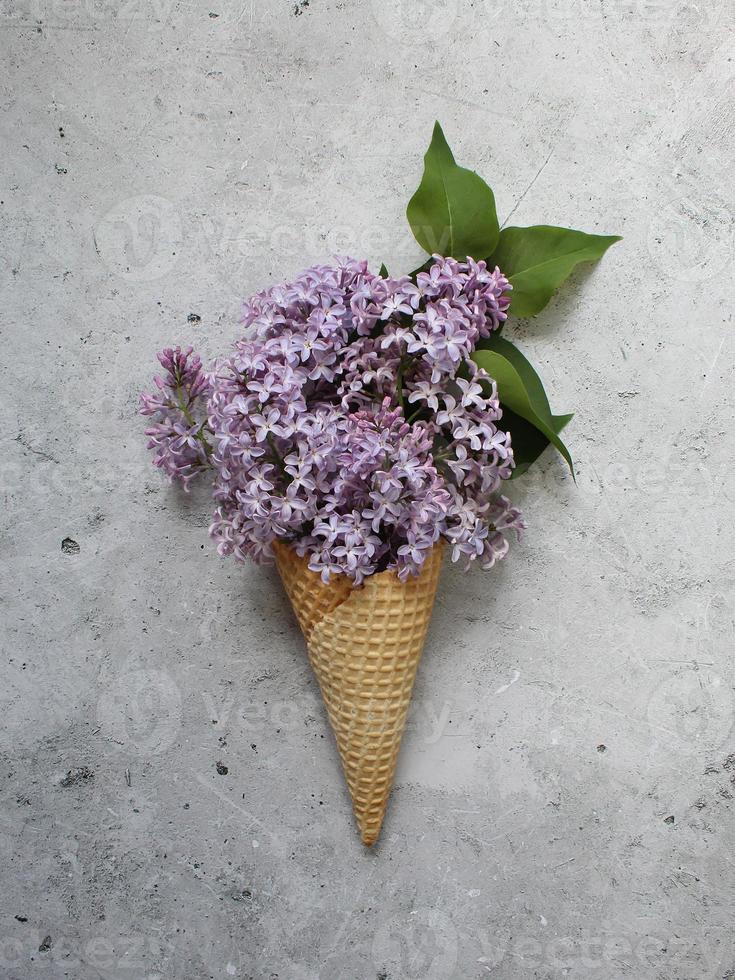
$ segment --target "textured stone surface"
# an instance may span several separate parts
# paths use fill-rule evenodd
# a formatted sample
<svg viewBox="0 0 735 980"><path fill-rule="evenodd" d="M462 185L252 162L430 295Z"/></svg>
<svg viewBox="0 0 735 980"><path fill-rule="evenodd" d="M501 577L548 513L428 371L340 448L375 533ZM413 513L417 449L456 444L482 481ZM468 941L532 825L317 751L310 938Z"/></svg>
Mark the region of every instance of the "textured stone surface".
<svg viewBox="0 0 735 980"><path fill-rule="evenodd" d="M0 974L4 977L469 980L573 977L720 980L734 975L733 920L735 765L733 638L733 530L732 257L733 19L727 0L481 0L471 3L219 2L9 0L1 9L2 79L3 592ZM406 271L418 257L402 218L436 116L461 160L495 186L501 220L557 223L626 236L596 269L584 271L533 323L514 324L513 333L537 362L557 411L576 410L568 440L578 460L577 486L551 456L514 489L531 525L524 543L497 573L466 577L446 568L381 844L363 850L300 636L274 573L218 560L207 540L207 492L184 498L164 485L148 464L135 403L160 345L190 340L211 355L236 336L239 298L318 259L349 251Z"/></svg>

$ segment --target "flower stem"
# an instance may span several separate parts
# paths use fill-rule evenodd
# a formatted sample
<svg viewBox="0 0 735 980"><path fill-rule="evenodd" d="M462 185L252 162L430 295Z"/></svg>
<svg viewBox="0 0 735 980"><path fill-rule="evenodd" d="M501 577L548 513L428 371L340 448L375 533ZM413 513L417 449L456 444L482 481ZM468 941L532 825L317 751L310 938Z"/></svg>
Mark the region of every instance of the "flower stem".
<svg viewBox="0 0 735 980"><path fill-rule="evenodd" d="M285 466L284 460L277 448L272 433L267 433L267 441L275 460L278 464L284 477L288 477Z"/></svg>
<svg viewBox="0 0 735 980"><path fill-rule="evenodd" d="M182 389L179 385L176 389L177 406L190 426L194 427L197 423L189 410L189 403L185 404L182 395ZM208 457L212 454L212 447L204 435L204 430L207 425L206 418L200 425L198 430L195 434L195 438L200 441Z"/></svg>
<svg viewBox="0 0 735 980"><path fill-rule="evenodd" d="M403 394L403 373L404 365L403 358L401 358L397 371L396 384L396 398L399 405L404 412L405 416L405 408Z"/></svg>

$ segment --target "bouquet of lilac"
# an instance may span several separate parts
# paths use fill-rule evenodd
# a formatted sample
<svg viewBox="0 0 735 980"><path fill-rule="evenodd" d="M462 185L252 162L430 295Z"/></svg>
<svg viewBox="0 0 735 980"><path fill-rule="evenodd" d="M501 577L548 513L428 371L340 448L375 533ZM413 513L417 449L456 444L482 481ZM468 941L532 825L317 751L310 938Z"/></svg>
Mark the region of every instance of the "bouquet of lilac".
<svg viewBox="0 0 735 980"><path fill-rule="evenodd" d="M213 479L216 510L211 530L220 554L259 560L271 558L274 539L290 540L326 582L333 573L347 574L357 584L374 572L394 568L401 579L418 574L429 551L441 536L451 543L452 559L490 567L508 551L508 532L523 528L520 512L497 490L511 475L514 464L510 433L497 426L502 415L495 381L470 358L479 340L489 337L506 318L511 286L500 270L469 258L464 263L435 255L427 271L394 279L369 273L366 262L344 260L307 270L293 282L259 293L244 305L245 334L228 357L205 372L191 349L164 350L158 357L167 374L157 380L158 392L142 396L141 411L157 420L148 431L156 465L186 486L196 475L208 472Z"/></svg>
<svg viewBox="0 0 735 980"><path fill-rule="evenodd" d="M141 395L141 412L153 420L147 431L156 466L187 489L194 478L208 473L216 506L210 530L220 554L260 562L274 558L300 625L336 738L362 837L367 845L377 840L390 791L413 683L433 605L445 542L453 561L490 568L508 553L510 539L525 527L521 514L500 488L526 470L551 443L563 455L573 473L571 457L559 434L572 416L552 414L541 380L518 348L502 335L510 310L526 318L538 313L579 262L598 259L617 238L546 226L499 228L493 192L478 175L457 165L437 123L426 157L423 177L406 210L412 231L429 258L409 276L370 272L367 262L345 259L307 269L294 280L256 294L244 304L243 335L228 354L205 369L191 348L168 348L158 355L165 374L155 379L157 391Z"/></svg>

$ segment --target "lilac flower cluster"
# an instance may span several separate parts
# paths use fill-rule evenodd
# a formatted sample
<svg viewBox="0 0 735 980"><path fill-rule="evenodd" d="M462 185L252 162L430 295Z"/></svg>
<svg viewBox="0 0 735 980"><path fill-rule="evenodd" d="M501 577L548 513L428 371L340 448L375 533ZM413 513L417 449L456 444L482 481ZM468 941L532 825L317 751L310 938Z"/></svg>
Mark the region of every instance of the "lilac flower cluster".
<svg viewBox="0 0 735 980"><path fill-rule="evenodd" d="M159 420L144 432L150 437L147 448L155 450L153 463L165 472L171 480L179 479L187 491L190 480L210 466L205 404L210 388L208 379L202 369L201 360L190 347L182 351L179 347L175 349L167 348L156 355L165 371L165 377L155 377L154 382L158 390L154 393L142 393L140 401L140 412L145 416L153 416Z"/></svg>
<svg viewBox="0 0 735 980"><path fill-rule="evenodd" d="M244 305L245 335L207 377L191 351L166 351L160 356L168 377L156 380L161 394L143 396L142 411L160 420L149 432L157 465L186 483L207 464L213 469L216 510L210 531L221 554L267 560L274 538L289 539L326 581L334 573L348 574L357 584L376 571L394 568L402 579L418 573L430 549L442 537L451 543L453 559L490 567L508 551L507 533L524 527L519 511L498 491L514 467L509 435L496 424L502 416L494 381L470 359L477 343L505 321L511 286L501 272L469 258L465 263L435 255L429 268L415 277L387 278L370 273L365 262L345 260L307 270L293 282L262 291ZM207 420L200 420L205 401Z"/></svg>

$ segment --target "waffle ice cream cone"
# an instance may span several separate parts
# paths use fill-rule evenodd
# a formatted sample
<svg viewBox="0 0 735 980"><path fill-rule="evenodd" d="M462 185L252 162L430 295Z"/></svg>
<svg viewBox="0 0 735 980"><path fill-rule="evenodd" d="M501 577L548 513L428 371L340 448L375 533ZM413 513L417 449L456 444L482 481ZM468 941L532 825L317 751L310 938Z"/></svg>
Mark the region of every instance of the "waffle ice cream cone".
<svg viewBox="0 0 735 980"><path fill-rule="evenodd" d="M433 607L442 558L442 543L435 545L419 575L403 583L390 570L370 576L356 589L347 576L333 576L328 584L308 568L308 560L297 555L287 544L277 541L275 551L277 567L303 633L310 661L317 678L336 740L363 843L370 847L378 838L392 784L415 677Z"/></svg>

